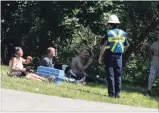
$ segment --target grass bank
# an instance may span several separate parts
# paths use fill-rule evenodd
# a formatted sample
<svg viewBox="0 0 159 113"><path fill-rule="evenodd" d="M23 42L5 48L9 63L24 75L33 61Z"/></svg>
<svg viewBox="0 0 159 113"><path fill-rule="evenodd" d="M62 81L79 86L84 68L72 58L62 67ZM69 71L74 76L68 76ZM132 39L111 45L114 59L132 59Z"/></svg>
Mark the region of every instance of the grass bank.
<svg viewBox="0 0 159 113"><path fill-rule="evenodd" d="M86 85L82 86L75 84L69 83L65 83L61 85L57 85L52 83L51 84L42 82L34 81L23 78L16 78L8 77L7 74L8 67L6 66L1 66L1 84L2 88L4 88L18 90L29 92L37 93L41 94L52 95L63 97L73 98L77 99L88 100L94 101L111 103L127 105L145 107L154 108L158 108L159 106L158 100L156 97L152 98L145 97L142 93L143 92L147 91L146 90L138 86L135 86L123 84L123 89L121 93L121 97L120 99L116 99L108 98L107 95L107 88L104 86L103 85L91 84L90 83Z"/></svg>

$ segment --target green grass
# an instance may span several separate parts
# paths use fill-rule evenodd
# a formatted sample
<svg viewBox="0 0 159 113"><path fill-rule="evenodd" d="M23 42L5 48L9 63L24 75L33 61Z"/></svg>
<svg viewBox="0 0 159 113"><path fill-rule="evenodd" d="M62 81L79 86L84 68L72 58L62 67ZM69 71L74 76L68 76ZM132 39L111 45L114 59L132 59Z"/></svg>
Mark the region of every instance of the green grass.
<svg viewBox="0 0 159 113"><path fill-rule="evenodd" d="M157 98L150 98L143 96L142 92L146 91L145 90L139 86L123 85L123 89L121 93L121 97L120 99L116 99L108 98L107 95L107 88L105 88L105 86L94 84L88 84L83 86L75 84L67 83L62 84L64 85L58 85L51 83L52 84L42 82L34 81L23 78L16 78L8 77L6 73L8 68L7 66L1 66L1 72L2 88L5 88L30 92L42 94L59 96L64 97L80 99L87 100L103 102L114 103L119 104L136 106L154 108L158 108L159 106L159 104Z"/></svg>

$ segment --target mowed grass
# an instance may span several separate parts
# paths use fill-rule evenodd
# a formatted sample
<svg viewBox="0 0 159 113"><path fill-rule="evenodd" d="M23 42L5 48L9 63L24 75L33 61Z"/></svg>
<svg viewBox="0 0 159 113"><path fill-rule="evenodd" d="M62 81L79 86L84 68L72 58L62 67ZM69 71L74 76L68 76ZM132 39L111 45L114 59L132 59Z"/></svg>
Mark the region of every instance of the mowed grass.
<svg viewBox="0 0 159 113"><path fill-rule="evenodd" d="M1 66L1 80L2 88L4 88L18 90L29 92L37 93L41 94L52 95L56 96L72 98L85 100L94 101L111 103L127 105L136 106L153 108L157 108L159 107L159 103L157 97L152 98L146 97L142 94L146 90L138 86L124 85L123 84L123 89L121 93L121 98L119 99L108 98L107 95L107 89L105 86L96 84L91 84L83 85L85 86L69 83L65 83L61 85L57 85L52 83L47 83L30 80L23 78L14 78L7 76L7 72L8 68L7 66Z"/></svg>

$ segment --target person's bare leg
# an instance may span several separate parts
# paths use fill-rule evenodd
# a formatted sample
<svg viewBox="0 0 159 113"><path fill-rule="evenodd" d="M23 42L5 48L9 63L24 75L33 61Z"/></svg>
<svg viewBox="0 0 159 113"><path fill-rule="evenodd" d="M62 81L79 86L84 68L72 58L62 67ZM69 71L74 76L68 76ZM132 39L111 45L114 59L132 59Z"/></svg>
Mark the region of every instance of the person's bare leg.
<svg viewBox="0 0 159 113"><path fill-rule="evenodd" d="M153 81L149 81L148 84L148 90L151 91L153 85Z"/></svg>
<svg viewBox="0 0 159 113"><path fill-rule="evenodd" d="M43 81L40 79L38 79L33 76L30 74L29 74L25 77L32 80Z"/></svg>
<svg viewBox="0 0 159 113"><path fill-rule="evenodd" d="M38 79L42 80L43 81L47 81L47 79L45 78L32 73L30 75L35 78Z"/></svg>
<svg viewBox="0 0 159 113"><path fill-rule="evenodd" d="M151 95L151 90L155 79L153 74L153 78L151 74L151 78L149 77L149 80L148 80L148 92L147 92L149 96ZM151 73L152 74L152 73Z"/></svg>
<svg viewBox="0 0 159 113"><path fill-rule="evenodd" d="M153 84L154 81L156 77L157 73L156 68L152 66L151 66L149 75L148 84L148 90L147 95L150 96L151 95L151 91Z"/></svg>
<svg viewBox="0 0 159 113"><path fill-rule="evenodd" d="M26 76L30 76L28 77L31 78L35 80L47 81L47 79L39 76L33 73L31 73Z"/></svg>
<svg viewBox="0 0 159 113"><path fill-rule="evenodd" d="M85 82L86 78L85 75L80 81L79 79L79 84L83 84Z"/></svg>
<svg viewBox="0 0 159 113"><path fill-rule="evenodd" d="M54 76L51 76L47 78L42 77L35 74L33 74L31 75L37 79L39 79L43 81L49 82L49 83L53 81L55 78Z"/></svg>
<svg viewBox="0 0 159 113"><path fill-rule="evenodd" d="M48 80L46 81L50 83L54 81L55 79L55 77L53 76L48 77L46 80Z"/></svg>
<svg viewBox="0 0 159 113"><path fill-rule="evenodd" d="M51 82L56 78L52 76L52 77L45 78L37 75L33 73L29 73L31 74L28 74L29 78L31 78L35 80L39 80L47 82L51 83L49 82Z"/></svg>

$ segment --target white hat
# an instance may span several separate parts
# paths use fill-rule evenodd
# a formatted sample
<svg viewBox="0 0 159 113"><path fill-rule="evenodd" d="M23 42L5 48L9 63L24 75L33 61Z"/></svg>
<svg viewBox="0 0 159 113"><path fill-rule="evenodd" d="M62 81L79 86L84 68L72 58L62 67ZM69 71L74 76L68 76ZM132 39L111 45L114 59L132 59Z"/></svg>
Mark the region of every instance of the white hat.
<svg viewBox="0 0 159 113"><path fill-rule="evenodd" d="M111 15L108 20L108 23L120 23L120 22L117 16L115 15Z"/></svg>

